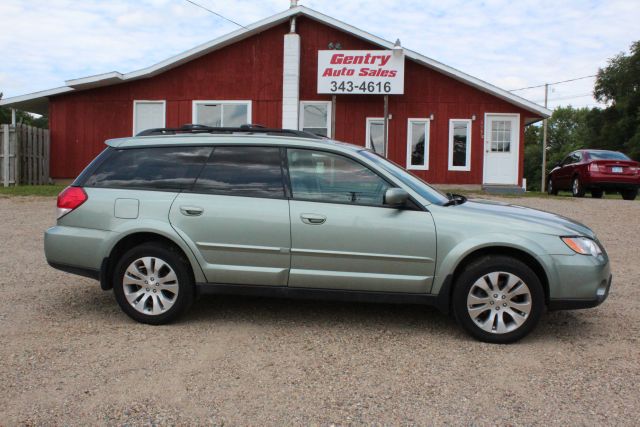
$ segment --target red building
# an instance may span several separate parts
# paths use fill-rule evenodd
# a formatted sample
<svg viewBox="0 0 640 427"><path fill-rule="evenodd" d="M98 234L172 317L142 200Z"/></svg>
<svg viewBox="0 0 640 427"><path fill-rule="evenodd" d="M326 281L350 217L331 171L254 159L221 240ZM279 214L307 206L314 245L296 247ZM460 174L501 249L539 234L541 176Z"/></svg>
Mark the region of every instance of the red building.
<svg viewBox="0 0 640 427"><path fill-rule="evenodd" d="M75 177L104 147L103 141L110 138L130 136L149 127L178 127L187 123L229 126L251 123L272 127L309 129L340 140L373 148L432 183L476 185L485 184L522 186L525 126L549 116L550 110L412 51L404 49L404 95L388 95L388 142L385 148L383 134L384 96L339 94L332 104L332 95L317 93L318 51L338 48L342 50L393 50L394 44L308 8L298 6L144 69L125 74L115 72L67 81L65 87L1 100L1 105L49 116L51 139L51 176L59 179Z"/></svg>

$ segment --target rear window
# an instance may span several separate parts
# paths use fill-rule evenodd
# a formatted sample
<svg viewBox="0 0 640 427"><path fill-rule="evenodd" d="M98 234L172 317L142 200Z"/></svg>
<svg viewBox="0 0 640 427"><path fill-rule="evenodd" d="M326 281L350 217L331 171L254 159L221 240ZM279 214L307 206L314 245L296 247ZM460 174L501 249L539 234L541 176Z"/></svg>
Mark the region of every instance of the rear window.
<svg viewBox="0 0 640 427"><path fill-rule="evenodd" d="M191 187L212 151L212 147L159 147L155 148L140 148L115 150L97 169L87 180L84 185L88 187L109 188L131 188L165 190L181 190Z"/></svg>
<svg viewBox="0 0 640 427"><path fill-rule="evenodd" d="M589 151L589 155L592 160L630 160L630 158L624 154L619 152L609 151Z"/></svg>
<svg viewBox="0 0 640 427"><path fill-rule="evenodd" d="M279 147L235 146L231 147L223 146L217 146L214 150L212 157L204 168L193 188L193 192L252 197L275 198L281 198L285 197L282 173L280 151Z"/></svg>

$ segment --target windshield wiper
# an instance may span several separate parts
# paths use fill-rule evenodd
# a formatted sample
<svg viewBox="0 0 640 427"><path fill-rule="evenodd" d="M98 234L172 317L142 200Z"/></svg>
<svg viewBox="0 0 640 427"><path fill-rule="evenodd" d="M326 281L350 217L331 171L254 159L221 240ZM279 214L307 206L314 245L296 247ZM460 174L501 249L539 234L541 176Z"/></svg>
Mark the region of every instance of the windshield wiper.
<svg viewBox="0 0 640 427"><path fill-rule="evenodd" d="M464 203L468 200L465 196L458 194L450 193L446 193L446 196L450 199L442 206L452 206L459 205Z"/></svg>

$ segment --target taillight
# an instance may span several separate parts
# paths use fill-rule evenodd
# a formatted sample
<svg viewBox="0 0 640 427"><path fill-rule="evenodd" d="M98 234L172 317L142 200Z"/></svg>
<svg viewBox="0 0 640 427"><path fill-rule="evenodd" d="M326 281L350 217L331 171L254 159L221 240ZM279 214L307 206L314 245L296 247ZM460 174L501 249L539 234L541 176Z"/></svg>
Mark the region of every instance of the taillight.
<svg viewBox="0 0 640 427"><path fill-rule="evenodd" d="M640 169L640 168L636 167L633 167L633 166L629 168L630 172L635 174L639 174L638 173Z"/></svg>
<svg viewBox="0 0 640 427"><path fill-rule="evenodd" d="M58 195L57 202L57 218L59 219L70 212L77 208L85 202L88 198L88 197L84 190L80 187L67 187Z"/></svg>
<svg viewBox="0 0 640 427"><path fill-rule="evenodd" d="M589 166L589 172L599 172L599 168L598 164L594 163L591 163Z"/></svg>

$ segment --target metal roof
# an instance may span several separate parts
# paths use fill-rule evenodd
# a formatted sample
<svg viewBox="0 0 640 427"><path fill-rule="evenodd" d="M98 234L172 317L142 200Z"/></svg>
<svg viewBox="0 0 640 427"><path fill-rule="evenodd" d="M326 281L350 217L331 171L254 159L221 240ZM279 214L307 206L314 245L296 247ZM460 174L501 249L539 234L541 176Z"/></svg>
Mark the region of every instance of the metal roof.
<svg viewBox="0 0 640 427"><path fill-rule="evenodd" d="M0 100L0 105L12 107L41 114L46 113L48 106L48 98L55 95L99 87L107 86L119 83L152 77L214 51L261 32L267 29L288 21L293 16L305 16L322 23L346 32L383 48L390 49L394 48L394 43L371 34L338 20L303 6L297 6L203 44L146 68L127 73L112 72L65 81L66 86ZM489 83L469 75L411 50L405 48L404 53L407 58L515 105L542 117L549 117L552 111Z"/></svg>

